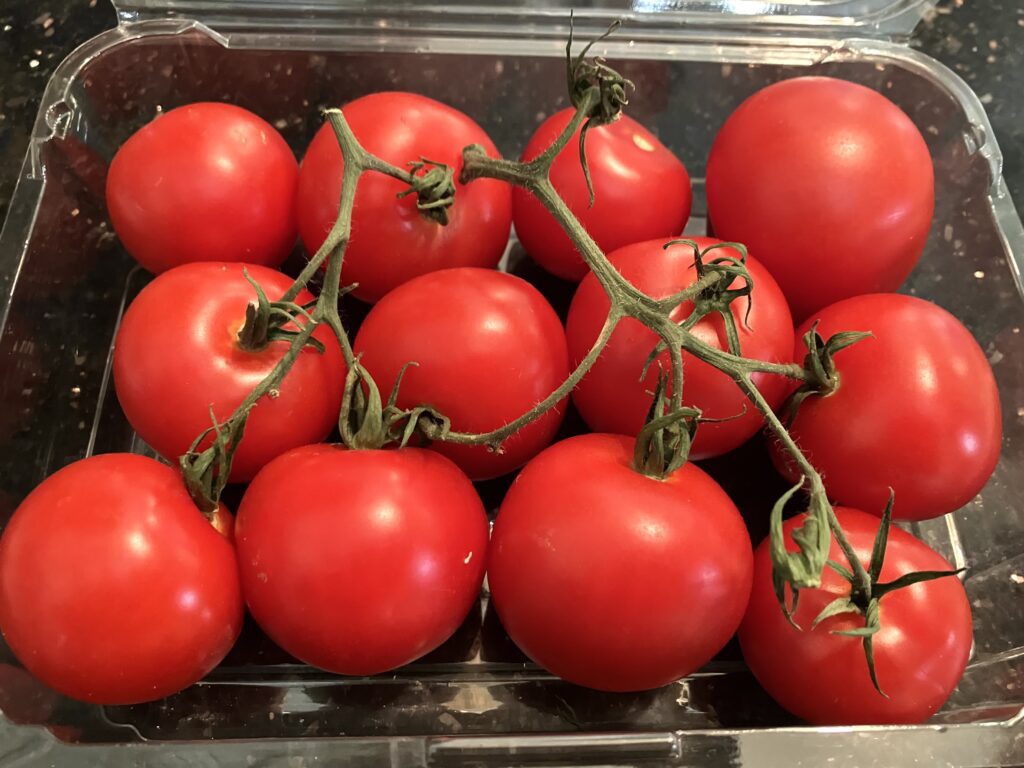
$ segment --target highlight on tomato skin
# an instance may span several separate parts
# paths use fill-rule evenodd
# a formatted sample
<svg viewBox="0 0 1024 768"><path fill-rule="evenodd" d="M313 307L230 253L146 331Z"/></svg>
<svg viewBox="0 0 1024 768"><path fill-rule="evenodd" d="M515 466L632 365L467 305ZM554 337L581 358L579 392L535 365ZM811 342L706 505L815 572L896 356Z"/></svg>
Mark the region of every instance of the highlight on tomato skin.
<svg viewBox="0 0 1024 768"><path fill-rule="evenodd" d="M492 602L509 636L530 658L552 673L575 684L606 691L637 691L663 686L698 670L721 649L737 629L747 602L753 570L750 540L738 510L718 484L691 462L663 480L646 476L633 469L634 439L620 435L588 434L556 442L526 465L506 496L495 521L488 563L488 580Z"/></svg>
<svg viewBox="0 0 1024 768"><path fill-rule="evenodd" d="M236 533L242 588L251 614L266 634L291 655L321 669L348 675L376 675L411 662L441 645L456 631L480 596L488 546L488 520L472 483L450 460L433 451L417 448L386 450L349 450L337 445L309 445L288 452L268 464L249 485L238 511Z"/></svg>
<svg viewBox="0 0 1024 768"><path fill-rule="evenodd" d="M70 698L98 704L132 704L164 698L200 680L224 658L240 633L243 606L236 555L229 536L221 532L231 525L231 515L222 505L212 525L195 506L177 470L143 455L101 454L72 463L47 478L18 507L0 538L0 630L12 651L34 676Z"/></svg>
<svg viewBox="0 0 1024 768"><path fill-rule="evenodd" d="M815 322L823 339L842 330L868 330L871 336L838 352L834 358L838 384L828 396L811 396L802 401L788 430L823 476L830 499L881 514L891 490L895 492L894 520L925 520L956 511L973 499L984 487L997 465L1002 445L1002 412L998 388L986 355L968 329L946 310L921 298L897 294L874 294L853 297L819 310L798 329L795 356L807 352L802 339ZM799 474L775 441L772 457L780 471L794 483Z"/></svg>
<svg viewBox="0 0 1024 768"><path fill-rule="evenodd" d="M647 358L659 340L656 333L631 317L621 321L604 351L573 391L572 400L587 424L593 431L637 435L646 420L657 376L672 369L667 349L648 365ZM704 418L724 420L701 424L689 456L697 460L726 454L754 436L764 424L763 417L728 375L684 352L684 404L701 409ZM791 363L794 340L792 319L786 301L774 279L753 254L744 258L757 297L733 300L730 309L738 335L741 353L748 357L777 363ZM630 283L654 298L666 298L698 281L692 246L682 243L667 248L664 240L645 240L608 253L608 259ZM565 327L572 365L577 366L597 340L610 308L610 301L593 273L584 278L573 297ZM727 336L721 315L715 311L694 324L692 334L718 349L728 350ZM789 380L779 375L755 373L753 379L771 407L779 407L790 390ZM685 302L674 309L670 317L679 323L694 311L694 302ZM709 250L707 258L739 258L741 253L731 248ZM690 241L703 250L723 243L715 238L696 237ZM738 288L742 281L738 279L727 287Z"/></svg>
<svg viewBox="0 0 1024 768"><path fill-rule="evenodd" d="M269 296L280 297L290 286L293 278L270 268L248 264L203 262L183 265L163 273L147 284L126 310L117 333L113 359L113 378L118 400L131 426L149 445L171 462L187 452L198 435L212 427L211 414L223 423L250 392L279 362L289 347L287 339L257 340L256 348L246 348L239 335L246 322L247 308L258 299L252 280ZM312 333L323 349L303 348L275 395L261 398L247 420L244 436L234 455L230 476L232 482L248 482L262 466L285 450L325 438L336 427L346 369L339 345L328 327L321 326ZM303 289L295 299L302 305L312 301L313 295ZM201 444L201 449L212 443L212 435Z"/></svg>
<svg viewBox="0 0 1024 768"><path fill-rule="evenodd" d="M357 204L352 216L352 236L344 260L342 284L355 287L354 296L373 303L395 288L420 275L447 268L466 267L494 268L506 249L512 217L512 186L498 180L482 179L465 186L459 180L463 146L481 145L491 157L500 156L492 140L477 123L457 109L422 95L400 92L382 92L366 95L344 105L342 110L354 134L366 150L403 169L411 161L424 159L449 166L454 171L456 203L449 210L449 221L443 226L423 215L416 207L416 195L398 196L410 188L403 182L375 172L360 179ZM338 216L344 162L331 126L323 125L311 142L301 163L296 204L300 236L308 254L316 253Z"/></svg>
<svg viewBox="0 0 1024 768"><path fill-rule="evenodd" d="M706 185L708 212L718 238L743 242L772 273L785 294L796 321L801 323L814 311L850 296L897 290L916 265L924 249L934 212L934 169L928 146L912 120L885 96L860 84L829 77L796 77L767 86L746 99L725 121L715 138L708 159Z"/></svg>
<svg viewBox="0 0 1024 768"><path fill-rule="evenodd" d="M578 131L555 159L550 174L552 184L571 210L605 253L630 244L654 238L670 239L683 231L691 213L692 193L690 177L681 160L650 131L628 115L624 114L610 124L589 127L586 137L586 153L594 194L592 204L579 158ZM513 192L513 219L517 235L528 254L546 270L563 279L578 282L590 271L576 248L555 219L534 196L517 186ZM570 123L574 110L567 108L553 114L539 126L524 148L522 160L530 160L542 153Z"/></svg>
<svg viewBox="0 0 1024 768"><path fill-rule="evenodd" d="M452 431L485 432L505 426L550 395L569 375L568 353L562 324L544 296L527 281L509 274L486 269L458 268L425 274L398 287L377 303L364 320L354 342L354 349L383 392L390 392L407 362L417 363L405 369L398 392L397 404L405 408L428 402L451 420ZM451 459L473 480L492 479L516 470L553 440L565 414L564 400L504 441L500 453L481 445L461 445L436 441L430 447Z"/></svg>
<svg viewBox="0 0 1024 768"><path fill-rule="evenodd" d="M106 183L106 199L114 229L126 250L150 272L159 273L179 265L198 261L243 262L273 267L281 265L296 243L297 227L294 209L299 172L297 161L280 133L261 117L240 107L227 103L202 102L171 109L137 131L122 145L111 162Z"/></svg>
<svg viewBox="0 0 1024 768"><path fill-rule="evenodd" d="M772 588L770 542L766 539L755 551L751 598L738 633L745 661L761 685L784 708L809 723L818 725L915 724L925 722L943 705L962 677L973 645L971 607L962 582L954 575L894 590L880 598L880 628L871 641L881 695L870 679L862 638L839 635L835 632L864 626L864 616L845 612L812 625L819 613L837 597L851 594L850 584L829 567L825 569L821 588L801 590L793 618L799 629L787 622ZM887 583L914 571L952 571L948 562L923 542L895 526L890 533L880 580ZM868 565L879 524L878 516L850 508L835 507L836 516L865 569ZM785 522L784 529L788 548L795 549L791 534L805 519L802 514ZM837 563L847 563L834 540L829 556Z"/></svg>

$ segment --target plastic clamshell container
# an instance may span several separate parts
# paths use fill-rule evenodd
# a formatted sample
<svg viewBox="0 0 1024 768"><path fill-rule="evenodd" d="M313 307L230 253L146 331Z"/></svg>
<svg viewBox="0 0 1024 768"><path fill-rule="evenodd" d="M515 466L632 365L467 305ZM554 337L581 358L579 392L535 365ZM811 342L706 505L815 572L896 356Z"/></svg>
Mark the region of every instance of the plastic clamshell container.
<svg viewBox="0 0 1024 768"><path fill-rule="evenodd" d="M447 766L509 764L767 766L1014 765L1024 763L1024 311L1018 264L1024 252L1024 233L1000 174L1001 159L982 106L966 85L942 65L900 43L927 3L908 1L639 0L627 3L577 3L576 33L586 39L619 15L626 27L597 50L638 85L628 110L683 158L695 180L695 214L688 231L703 231L703 168L715 131L741 100L769 82L804 74L826 74L862 83L887 95L915 121L930 146L936 173L936 214L924 256L904 290L931 299L961 317L986 350L998 381L1004 409L1004 446L998 469L981 495L953 516L911 526L914 532L966 571L965 582L975 615L975 649L964 680L929 726L809 728L793 721L761 692L733 647L696 675L657 691L617 696L580 689L550 677L517 653L483 600L452 640L425 659L389 675L343 679L297 664L248 626L234 652L207 680L155 704L96 707L67 700L30 678L5 648L0 651L0 764L74 766L218 764ZM457 106L482 123L505 154L516 155L542 117L565 105L563 59L568 4L519 2L493 6L466 4L295 2L202 0L119 3L122 24L83 45L58 68L47 88L0 243L0 517L4 522L28 491L60 466L93 453L148 449L135 438L118 407L110 382L110 346L125 304L148 279L120 246L108 223L103 194L106 166L119 143L161 111L198 100L229 100L262 114L301 152L319 124L318 109L384 88L417 91Z"/></svg>

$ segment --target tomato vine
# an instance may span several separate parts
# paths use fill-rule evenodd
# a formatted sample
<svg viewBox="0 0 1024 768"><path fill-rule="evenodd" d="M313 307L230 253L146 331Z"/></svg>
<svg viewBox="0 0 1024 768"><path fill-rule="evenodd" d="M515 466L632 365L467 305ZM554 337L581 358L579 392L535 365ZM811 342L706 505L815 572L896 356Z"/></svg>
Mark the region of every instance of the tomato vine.
<svg viewBox="0 0 1024 768"><path fill-rule="evenodd" d="M694 241L676 240L665 246L692 246L699 278L692 286L659 300L636 288L618 272L554 188L549 176L553 162L580 129L580 157L589 184L585 143L588 129L615 121L621 114L633 85L600 59L585 58L593 42L573 59L571 33L566 51L568 83L575 114L552 144L532 161L518 161L492 157L479 145L464 147L460 184L491 178L524 188L536 198L562 227L609 297L610 310L594 345L560 386L529 411L499 428L483 433L455 432L444 415L426 406L399 410L394 391L386 401L354 353L337 308L340 296L355 286L340 286L341 267L350 237L353 203L363 173L381 173L405 182L410 187L399 195L416 194L419 212L443 227L449 206L456 204L453 169L420 157L403 170L364 150L339 109L325 110L344 158L339 213L326 239L281 299L270 303L260 290L240 335L240 343L254 345L271 338L289 341L289 348L273 370L223 423L214 423L179 460L188 488L199 507L211 515L226 484L234 448L243 437L247 417L260 398L273 395L317 326L325 323L337 338L349 370L339 426L343 441L349 448L374 448L392 442L404 445L416 434L426 439L499 449L505 440L568 396L601 354L622 318L633 318L655 332L660 340L647 362L666 349L671 361L670 376L661 376L648 422L639 438L634 462L638 471L658 478L685 462L700 412L683 406L683 351L727 374L764 417L766 425L802 472L800 482L776 503L771 522L773 581L778 601L788 618L787 586L795 604L800 589L819 587L823 569L830 565L851 581L851 597L828 607L818 620L843 610L865 615L865 647L872 670L870 637L878 628L878 600L885 592L905 584L878 585L875 559L867 571L848 540L828 499L822 478L801 451L752 379L755 373L777 374L802 382L796 400L835 384L831 354L861 339L866 334L844 333L827 340L808 333L808 355L803 365L776 363L743 357L729 303L742 296L754 300L757 294L744 265L746 250L741 244L728 243L701 250ZM782 535L782 509L799 489L807 490L809 510L806 521L792 536L799 550L787 551ZM698 319L715 311L727 318L728 350L719 350L690 332ZM314 305L296 306L295 297L325 265L323 288ZM827 559L833 537L848 560L849 569ZM678 322L669 315L682 302L694 302L691 315ZM707 258L709 250L733 247L742 257ZM880 533L879 564L884 550L885 532ZM926 573L921 579L949 575ZM889 529L888 510L882 528Z"/></svg>

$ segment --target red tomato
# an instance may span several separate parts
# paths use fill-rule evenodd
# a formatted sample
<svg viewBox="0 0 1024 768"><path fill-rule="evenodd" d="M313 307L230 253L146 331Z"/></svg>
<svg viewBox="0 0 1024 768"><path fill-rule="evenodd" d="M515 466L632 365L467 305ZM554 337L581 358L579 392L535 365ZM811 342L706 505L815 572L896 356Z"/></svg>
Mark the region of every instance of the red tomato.
<svg viewBox="0 0 1024 768"><path fill-rule="evenodd" d="M465 268L437 272L417 278L393 291L374 307L363 322L353 347L383 393L389 393L403 365L413 360L419 365L408 368L402 381L397 404L403 408L428 403L450 418L453 431L488 432L519 417L558 388L569 374L565 334L553 309L534 287L518 277L490 270ZM519 467L552 441L564 415L564 403L560 403L507 439L500 454L483 447L436 443L431 448L449 457L474 480L500 476Z"/></svg>
<svg viewBox="0 0 1024 768"><path fill-rule="evenodd" d="M595 197L593 207L589 203L589 195L578 152L578 132L553 162L549 177L556 190L603 251L608 252L628 244L652 238L668 239L681 233L690 215L692 195L689 175L681 161L650 132L630 117L623 115L613 123L587 130L586 151ZM548 211L528 191L517 187L513 193L513 214L516 232L526 251L545 269L564 279L578 281L589 271L571 241ZM570 122L575 110L565 109L549 117L536 131L525 148L522 160L531 160L548 148Z"/></svg>
<svg viewBox="0 0 1024 768"><path fill-rule="evenodd" d="M16 510L0 540L0 627L10 648L32 674L69 697L100 704L129 704L162 698L193 684L212 670L229 651L240 631L243 609L235 553L230 541L231 516L222 505L214 527L204 518L190 498L177 471L153 459L129 454L107 454L75 462L43 481Z"/></svg>
<svg viewBox="0 0 1024 768"><path fill-rule="evenodd" d="M744 101L720 129L709 156L706 185L709 215L716 237L745 243L774 275L784 293L798 322L817 309L853 295L896 290L911 272L924 248L934 209L933 168L928 148L914 123L887 98L860 85L826 77L801 77L770 85Z"/></svg>
<svg viewBox="0 0 1024 768"><path fill-rule="evenodd" d="M284 274L264 267L228 263L196 263L181 266L161 275L144 288L125 313L116 340L113 364L115 390L130 424L149 445L171 460L186 452L197 436L211 426L210 407L219 420L226 420L247 395L271 371L289 347L285 340L273 341L261 350L251 351L239 346L237 335L244 322L247 305L256 299L255 291L243 275L244 268L272 300L283 295L293 281ZM345 364L332 332L324 325L313 332L326 348L323 354L308 346L300 354L275 397L264 396L253 409L233 461L231 480L238 483L249 479L271 459L289 449L325 438L337 421L344 386ZM296 299L302 304L313 299L305 290Z"/></svg>
<svg viewBox="0 0 1024 768"><path fill-rule="evenodd" d="M376 674L413 661L443 643L457 629L477 599L484 573L489 523L472 483L447 459L431 451L412 448L378 451L349 451L339 446L313 445L296 449L272 461L251 483L239 509L236 532L243 592L255 620L276 643L299 659L332 672L355 675Z"/></svg>
<svg viewBox="0 0 1024 768"><path fill-rule="evenodd" d="M373 172L360 179L352 222L352 237L345 256L342 278L344 284L359 283L353 294L366 301L376 301L392 289L414 277L445 268L467 266L496 267L506 247L511 221L511 190L507 184L494 180L477 180L465 186L457 182L464 146L481 144L491 157L499 154L487 134L470 117L440 102L411 93L385 92L362 97L344 106L344 115L364 149L401 168L421 157L453 167L456 175L456 196L445 227L421 214L416 207L416 194L396 197L409 187L400 181ZM299 230L306 249L313 254L323 242L338 215L344 160L331 126L322 126L307 150L300 173L298 197Z"/></svg>
<svg viewBox="0 0 1024 768"><path fill-rule="evenodd" d="M830 498L881 515L888 499L890 486L895 493L894 518L912 520L930 519L959 509L981 490L997 465L1001 444L1001 415L998 389L985 355L967 329L944 309L921 299L892 293L853 297L819 311L798 330L798 338L808 331L812 320L820 320L819 332L824 339L840 331L870 331L875 335L835 354L839 387L827 397L812 396L804 400L789 431L823 477ZM792 481L798 474L778 447L774 446L775 462ZM798 341L796 355L807 351Z"/></svg>
<svg viewBox="0 0 1024 768"><path fill-rule="evenodd" d="M624 436L589 434L564 440L548 448L527 465L509 490L495 522L487 569L491 598L509 636L534 661L569 682L608 691L634 691L662 686L697 670L720 650L736 630L745 609L751 584L752 558L750 540L738 511L719 485L694 464L687 464L663 481L632 470L633 440Z"/></svg>
<svg viewBox="0 0 1024 768"><path fill-rule="evenodd" d="M628 318L621 321L601 356L573 392L573 402L593 431L637 435L650 408L659 369L672 370L668 353L661 354L641 381L641 375L648 355L659 339L655 333L636 320ZM700 425L690 457L707 458L734 449L757 432L764 419L730 377L689 354L684 354L684 402L700 408L707 418L739 417L728 421ZM792 320L784 298L776 283L760 263L748 256L747 265L755 287L748 326L743 323L749 299L739 298L732 305L743 356L774 362L790 362L793 345ZM610 260L627 280L653 297L664 298L696 282L692 249L682 244L665 250L660 239L630 245L608 254ZM591 273L581 283L570 307L566 329L572 365L578 364L594 346L611 306L598 280ZM719 349L728 349L723 318L717 312L699 321L692 331L697 337ZM773 407L780 404L790 389L787 380L775 375L755 374L754 380ZM679 322L693 310L689 301L675 309L671 317ZM724 255L740 257L733 248L710 252L708 259ZM709 238L695 239L702 249L720 241Z"/></svg>
<svg viewBox="0 0 1024 768"><path fill-rule="evenodd" d="M272 126L253 113L230 104L198 103L171 110L133 134L117 153L110 165L106 187L107 203L115 230L128 252L150 271L158 273L181 264L199 261L233 261L278 266L291 250L296 240L295 199L299 168L289 146Z"/></svg>
<svg viewBox="0 0 1024 768"><path fill-rule="evenodd" d="M801 590L794 618L802 630L795 629L786 620L772 590L770 544L766 539L755 552L753 589L739 635L744 657L759 682L778 703L800 718L815 724L879 724L924 722L938 710L959 682L968 660L972 642L972 620L969 602L962 584L956 577L947 577L892 591L880 599L881 630L873 636L873 653L878 681L887 698L879 694L872 684L861 639L831 633L864 626L864 616L848 612L826 619L812 630L813 619L835 598L850 595L850 584L829 568L824 569L821 588ZM880 582L890 582L912 571L951 570L951 566L927 545L899 528L891 528ZM868 567L880 519L864 512L840 507L835 510L841 525L864 567ZM803 522L803 514L783 524L789 550L796 551L791 532ZM829 558L846 566L846 558L833 540Z"/></svg>

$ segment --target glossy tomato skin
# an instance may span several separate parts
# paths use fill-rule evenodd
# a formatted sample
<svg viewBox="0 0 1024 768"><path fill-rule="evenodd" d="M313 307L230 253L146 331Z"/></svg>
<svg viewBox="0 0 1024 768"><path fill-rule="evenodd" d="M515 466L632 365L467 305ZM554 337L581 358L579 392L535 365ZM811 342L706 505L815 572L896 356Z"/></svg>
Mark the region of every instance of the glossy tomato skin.
<svg viewBox="0 0 1024 768"><path fill-rule="evenodd" d="M0 628L8 645L29 671L48 685L73 698L98 704L128 704L159 699L177 692L204 677L227 654L240 631L243 609L234 549L230 540L231 516L222 505L213 527L191 500L177 471L155 460L132 454L105 454L75 462L46 479L20 504L0 539Z"/></svg>
<svg viewBox="0 0 1024 768"><path fill-rule="evenodd" d="M246 307L257 297L243 270L273 299L282 296L293 281L286 275L266 267L228 263L199 263L180 266L161 275L145 287L127 309L116 338L113 366L115 389L128 421L144 440L166 458L174 460L188 449L194 439L211 425L210 406L220 421L226 420L256 385L267 376L288 349L288 341L276 340L260 351L247 351L238 344L237 335L244 322ZM303 350L274 397L264 396L252 410L232 464L231 481L246 482L271 459L289 449L325 438L337 421L344 386L345 364L333 334L325 325L313 333L325 346L323 354L308 346ZM302 290L296 301L306 303L314 297Z"/></svg>
<svg viewBox="0 0 1024 768"><path fill-rule="evenodd" d="M569 374L565 334L554 310L534 287L520 278L492 270L461 268L432 273L405 283L378 303L365 318L353 347L383 393L389 393L402 367L411 360L419 364L408 368L401 382L398 403L402 408L427 403L449 417L454 431L486 432L501 427L526 412L558 388ZM484 447L436 443L430 447L450 458L474 480L498 477L519 467L552 441L564 415L563 401L505 441L499 454Z"/></svg>
<svg viewBox="0 0 1024 768"><path fill-rule="evenodd" d="M934 174L928 147L912 121L891 101L864 86L827 77L801 77L769 85L743 102L720 129L709 155L706 185L709 215L717 237L746 244L772 273L785 294L798 323L815 310L853 295L896 290L911 272L924 247L934 210Z"/></svg>
<svg viewBox="0 0 1024 768"><path fill-rule="evenodd" d="M106 184L107 203L114 228L126 249L148 270L157 274L180 264L199 261L228 261L277 266L285 259L296 241L295 199L299 166L284 139L268 122L243 108L224 103L197 103L173 109L140 129L121 147L111 163Z"/></svg>
<svg viewBox="0 0 1024 768"><path fill-rule="evenodd" d="M635 691L663 686L698 669L718 652L735 631L746 607L751 581L753 552L741 516L723 490L695 464L687 464L664 481L637 474L631 467L634 440L620 435L589 434L558 442L530 461L513 484L495 521L487 569L491 598L506 630L519 647L537 663L572 683L607 691Z"/></svg>
<svg viewBox="0 0 1024 768"><path fill-rule="evenodd" d="M299 659L332 672L354 675L376 674L411 662L440 645L457 629L478 597L486 561L488 524L484 509L470 481L450 461L431 451L419 449L349 451L339 446L314 445L298 448L269 463L251 483L238 512L236 534L243 590L253 617L274 641Z"/></svg>
<svg viewBox="0 0 1024 768"><path fill-rule="evenodd" d="M573 392L573 402L589 426L596 431L636 436L645 421L661 366L666 373L672 369L668 353L663 353L640 380L646 359L659 337L635 319L623 319L600 357ZM700 425L690 457L696 459L720 455L738 446L757 432L764 420L729 376L684 352L684 403L701 408L707 418L737 417L723 422ZM794 336L792 322L785 299L772 277L754 257L748 257L747 265L755 286L753 306L747 324L743 323L749 299L739 298L732 305L743 356L774 362L791 362ZM691 285L697 279L691 248L681 245L665 249L660 239L626 246L609 254L609 259L630 283L655 298L664 298ZM565 328L573 367L585 357L597 339L609 311L609 300L593 273L582 280L571 305ZM716 312L697 323L692 331L700 339L720 349L728 349L723 318ZM753 378L773 408L781 403L790 389L786 378L758 373ZM676 308L672 317L679 322L692 311L692 302ZM719 255L740 256L734 249L710 252L709 259ZM702 249L719 242L711 238L694 239Z"/></svg>
<svg viewBox="0 0 1024 768"><path fill-rule="evenodd" d="M416 194L396 197L409 186L382 174L370 173L360 179L352 222L352 236L344 260L342 282L346 285L358 283L353 295L373 303L397 286L419 275L450 267L495 267L505 250L511 224L511 188L503 182L483 178L465 186L457 181L462 164L462 148L471 144L482 145L489 156L499 156L496 147L480 126L458 110L423 96L398 92L382 92L364 96L345 105L343 112L354 134L366 150L401 168L422 157L451 166L455 172L456 186L455 205L449 209L449 222L444 226L423 216L416 208ZM330 125L324 125L313 139L302 162L298 192L298 224L303 243L311 255L320 247L337 218L344 165L340 148Z"/></svg>
<svg viewBox="0 0 1024 768"><path fill-rule="evenodd" d="M577 133L554 160L550 174L552 185L605 253L631 243L658 237L668 239L681 233L689 217L692 199L690 178L682 162L649 131L626 114L613 123L587 130L586 150L595 196L592 208L579 157ZM526 251L545 269L566 280L579 281L589 270L568 237L548 211L528 192L518 187L513 192L513 214L516 232ZM531 160L547 149L570 122L575 110L565 109L549 117L532 136L523 153L523 160Z"/></svg>
<svg viewBox="0 0 1024 768"><path fill-rule="evenodd" d="M892 488L895 493L894 519L923 520L955 511L972 499L984 486L998 462L1002 431L999 392L985 354L966 328L946 310L919 298L894 294L877 294L851 298L816 312L796 333L799 340L815 320L821 321L818 330L824 339L840 331L871 331L873 336L837 353L834 359L839 379L838 389L828 396L804 399L789 432L823 477L830 498L881 516ZM775 462L792 481L798 476L777 444L773 446ZM798 340L796 354L804 347Z"/></svg>
<svg viewBox="0 0 1024 768"><path fill-rule="evenodd" d="M748 666L768 693L789 712L816 725L923 723L939 709L959 682L968 661L972 642L972 620L969 602L962 583L952 576L893 591L880 600L881 630L873 636L873 650L879 684L888 697L883 697L872 686L861 639L836 635L831 632L864 626L864 617L845 613L825 620L812 630L813 619L835 598L849 595L851 586L830 568L824 569L821 588L801 590L795 620L802 630L795 629L785 620L772 589L769 541L765 539L755 552L753 585L749 605L738 635ZM889 582L911 571L952 569L942 557L906 531L891 528L880 582ZM858 556L867 569L880 519L855 509L837 507L836 516ZM790 534L804 519L802 515L784 522L788 550L797 551ZM833 539L830 558L846 565L845 557Z"/></svg>

